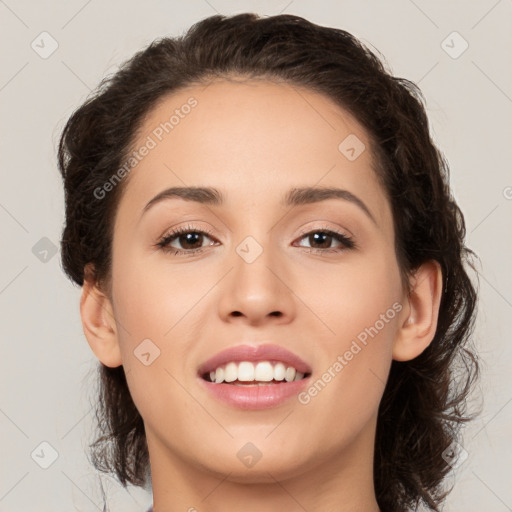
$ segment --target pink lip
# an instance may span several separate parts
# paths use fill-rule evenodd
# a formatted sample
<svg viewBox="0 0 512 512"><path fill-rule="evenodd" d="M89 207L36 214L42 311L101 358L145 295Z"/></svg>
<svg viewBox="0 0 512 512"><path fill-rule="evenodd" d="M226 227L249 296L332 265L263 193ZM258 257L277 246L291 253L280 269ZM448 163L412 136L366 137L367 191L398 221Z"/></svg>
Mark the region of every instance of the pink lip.
<svg viewBox="0 0 512 512"><path fill-rule="evenodd" d="M287 382L283 381L276 383L261 385L249 385L245 384L240 386L226 383L212 383L202 378L202 376L231 361L245 361L256 362L260 361L281 362L288 366L292 366L299 372L306 374L311 374L311 367L298 356L281 346L269 344L255 346L247 345L239 345L222 351L200 365L198 372L198 377L201 383L213 396L227 404L243 409L263 409L279 405L299 393L310 380L309 376L298 381Z"/></svg>
<svg viewBox="0 0 512 512"><path fill-rule="evenodd" d="M299 394L310 381L310 376L299 381L285 382L287 381L260 386L258 385L250 386L244 385L240 386L222 383L218 384L199 378L200 381L210 393L218 399L227 404L242 409L248 409L252 410L263 409L277 406Z"/></svg>
<svg viewBox="0 0 512 512"><path fill-rule="evenodd" d="M231 347L218 353L200 365L198 372L200 376L214 370L218 367L232 361L238 362L243 361L255 362L264 361L271 361L282 362L289 366L293 366L297 371L306 374L312 371L309 365L298 356L281 346L270 344L257 345L259 346L241 345Z"/></svg>

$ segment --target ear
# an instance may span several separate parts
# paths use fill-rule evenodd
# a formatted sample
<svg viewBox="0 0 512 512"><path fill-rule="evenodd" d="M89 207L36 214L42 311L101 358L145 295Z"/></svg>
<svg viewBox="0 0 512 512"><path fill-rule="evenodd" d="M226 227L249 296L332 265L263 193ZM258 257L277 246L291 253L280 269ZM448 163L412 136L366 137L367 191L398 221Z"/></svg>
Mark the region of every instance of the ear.
<svg viewBox="0 0 512 512"><path fill-rule="evenodd" d="M420 266L411 279L411 290L406 301L406 306L403 310L401 324L396 336L393 351L393 359L399 361L405 361L413 359L422 353L432 341L436 331L443 284L441 267L438 261L432 260Z"/></svg>
<svg viewBox="0 0 512 512"><path fill-rule="evenodd" d="M111 301L98 287L88 264L86 268L80 303L80 313L84 332L88 342L92 350L98 359L105 365L113 368L121 365L122 361L116 326Z"/></svg>

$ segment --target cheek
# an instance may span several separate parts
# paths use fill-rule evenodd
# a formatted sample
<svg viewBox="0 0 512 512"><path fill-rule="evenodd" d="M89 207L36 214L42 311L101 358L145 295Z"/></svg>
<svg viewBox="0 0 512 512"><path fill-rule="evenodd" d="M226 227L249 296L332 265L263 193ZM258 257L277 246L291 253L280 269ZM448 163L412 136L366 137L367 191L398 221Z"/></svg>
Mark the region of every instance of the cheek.
<svg viewBox="0 0 512 512"><path fill-rule="evenodd" d="M184 421L192 422L192 418L187 419L190 403L190 399L179 384L184 382L180 372L187 362L187 337L184 333L188 319L187 314L203 293L192 286L184 287L183 278L178 271L170 272L160 260L157 266L156 258L130 258L128 252L123 254L123 258L114 259L113 272L115 314L118 326L118 333L127 382L132 398L143 418L150 422L156 419L167 427L167 435L178 435L179 428L174 420L172 411L179 410Z"/></svg>
<svg viewBox="0 0 512 512"><path fill-rule="evenodd" d="M147 257L134 251L133 258L129 253L125 253L123 258L114 258L113 270L114 298L116 306L116 316L126 329L120 331L126 341L126 330L130 333L130 343L138 343L145 338L151 338L157 340L167 340L187 322L186 317L189 312L193 312L193 308L211 285L203 279L197 279L197 275L184 272L180 265L167 265L164 257L156 252Z"/></svg>
<svg viewBox="0 0 512 512"><path fill-rule="evenodd" d="M183 374L187 372L190 359L190 342L196 338L192 327L196 323L201 300L215 281L197 278L197 273L186 272L178 265L167 265L165 258L155 252L149 257L128 250L122 252L123 257L113 258L113 293L120 346L130 391L138 407L144 411L152 405L147 400L147 396L165 395L167 403L179 403L183 398L173 376L183 383Z"/></svg>
<svg viewBox="0 0 512 512"><path fill-rule="evenodd" d="M399 271L393 252L382 250L355 257L349 262L333 270L334 267L324 267L323 272L310 273L314 277L302 278L305 287L302 293L308 297L308 304L323 322L324 339L340 340L341 345L357 337L361 332L377 323L379 330L389 331L388 327L392 322L385 322L386 329L382 329L381 315L390 312L385 320L394 320L396 311L392 305L401 300L402 295Z"/></svg>
<svg viewBox="0 0 512 512"><path fill-rule="evenodd" d="M393 253L381 252L379 256L361 259L359 264L350 267L350 272L331 274L323 294L317 293L317 307L323 310L323 319L331 331L322 336L322 351L325 356L321 362L317 378L302 398L302 403L315 409L314 415L322 423L328 424L334 435L341 424L347 425L347 435L355 435L358 425L364 425L376 411L384 390L391 362L394 337L399 325L399 313L403 307L401 303L401 286L398 268Z"/></svg>

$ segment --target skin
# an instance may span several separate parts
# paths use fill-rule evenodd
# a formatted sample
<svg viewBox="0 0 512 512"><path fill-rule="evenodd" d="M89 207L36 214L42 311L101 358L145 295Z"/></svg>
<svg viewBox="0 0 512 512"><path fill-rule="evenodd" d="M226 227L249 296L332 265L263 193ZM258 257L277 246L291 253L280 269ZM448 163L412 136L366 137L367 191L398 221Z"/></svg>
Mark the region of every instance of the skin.
<svg viewBox="0 0 512 512"><path fill-rule="evenodd" d="M365 130L355 119L323 95L293 86L268 82L218 79L207 86L193 86L165 98L146 118L134 148L139 148L153 130L193 95L199 103L131 172L116 215L113 244L112 297L89 279L84 283L80 309L85 335L96 357L108 367L124 366L130 391L144 420L151 463L155 512L195 510L213 512L244 511L378 511L372 473L377 412L392 359L404 361L417 357L430 343L435 333L442 285L439 263L427 261L410 279L412 293L402 287L394 246L394 231L390 205L373 169L370 140ZM280 406L258 411L245 411L217 401L198 384L197 369L201 363L223 349L242 343L274 342L294 352L311 365L313 383L346 352L357 335L373 324L397 302L403 307L308 404L301 404L295 397ZM336 186L350 191L368 206L375 223L357 205L345 200L334 199L292 208L279 205L288 189L300 186ZM177 198L157 203L141 217L145 203L167 187L193 185L218 187L228 200L223 206L203 205ZM204 250L193 256L175 255L154 246L171 228L188 226L213 233L195 243ZM332 238L323 245L300 233L329 228L352 236L358 247L349 250ZM357 159L351 162L337 148L349 134L355 134L367 147ZM149 338L160 349L160 355L147 367L133 353L142 340ZM261 245L263 253L249 264L235 250L248 235ZM249 441L263 454L260 460L248 469L236 454ZM187 247L183 238L172 242L173 248Z"/></svg>

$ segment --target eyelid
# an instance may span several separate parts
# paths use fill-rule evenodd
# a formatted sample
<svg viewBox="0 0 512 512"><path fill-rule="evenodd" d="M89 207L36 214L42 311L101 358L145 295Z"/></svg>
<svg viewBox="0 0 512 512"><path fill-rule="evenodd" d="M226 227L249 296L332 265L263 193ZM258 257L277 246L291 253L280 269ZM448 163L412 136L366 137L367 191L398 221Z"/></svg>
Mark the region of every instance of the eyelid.
<svg viewBox="0 0 512 512"><path fill-rule="evenodd" d="M185 226L181 226L168 228L159 238L160 239L165 238L172 234L173 234L175 237L176 233L191 232L200 232L206 234L211 237L214 238L213 232L209 228L191 225L190 223ZM196 222L194 221L186 221L189 222Z"/></svg>
<svg viewBox="0 0 512 512"><path fill-rule="evenodd" d="M347 228L328 220L320 220L312 222L320 223L320 225L308 223L302 224L300 227L300 236L304 235L316 230L321 231L323 230L328 231L333 231L351 238L354 237L353 232ZM308 227L304 228L305 225L308 225Z"/></svg>

